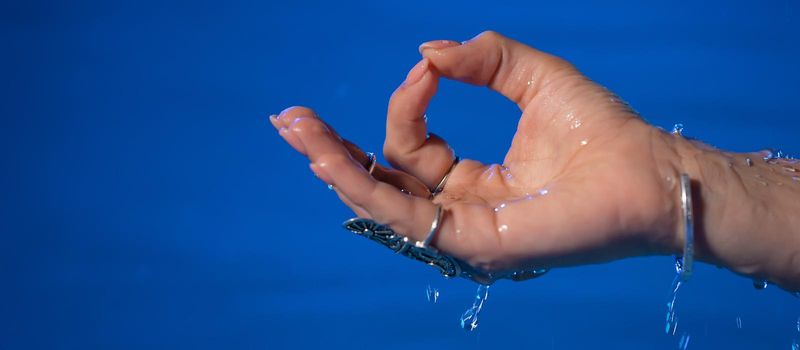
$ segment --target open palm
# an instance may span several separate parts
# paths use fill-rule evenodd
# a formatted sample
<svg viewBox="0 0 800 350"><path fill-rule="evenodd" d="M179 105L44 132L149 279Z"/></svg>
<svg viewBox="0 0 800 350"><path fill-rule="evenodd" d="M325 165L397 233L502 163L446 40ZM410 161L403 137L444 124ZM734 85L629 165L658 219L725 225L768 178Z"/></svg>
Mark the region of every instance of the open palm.
<svg viewBox="0 0 800 350"><path fill-rule="evenodd" d="M387 224L396 231L417 240L423 240L432 222L437 202L447 210L433 245L483 271L498 272L534 267L552 267L600 262L638 255L671 253L681 246L676 236L678 159L671 150L672 136L645 123L612 93L587 79L567 62L489 31L463 44L451 41L435 41L421 45L422 60L412 69L404 83L394 93L389 104L384 155L394 168L379 166L370 174L364 169L369 159L358 147L341 138L310 110L301 106L290 108L270 120L287 142L310 159L312 171L325 182L334 185L341 199L358 215ZM491 88L515 102L522 112L518 128L503 164L488 165L465 159L454 165L442 193L430 199L428 190L436 187L454 163L454 153L443 139L427 131L423 112L436 91L440 76Z"/></svg>

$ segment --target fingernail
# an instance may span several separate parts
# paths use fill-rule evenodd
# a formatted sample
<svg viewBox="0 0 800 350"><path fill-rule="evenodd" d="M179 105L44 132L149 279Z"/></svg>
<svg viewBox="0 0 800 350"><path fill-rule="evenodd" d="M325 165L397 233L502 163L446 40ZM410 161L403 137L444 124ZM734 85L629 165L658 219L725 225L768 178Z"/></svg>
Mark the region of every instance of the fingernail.
<svg viewBox="0 0 800 350"><path fill-rule="evenodd" d="M403 84L404 85L410 85L415 83L419 81L423 76L427 70L428 66L428 58L424 58L414 66L409 72Z"/></svg>
<svg viewBox="0 0 800 350"><path fill-rule="evenodd" d="M273 114L274 115L270 115L269 118L270 123L272 124L274 128L278 129L279 127L277 116Z"/></svg>
<svg viewBox="0 0 800 350"><path fill-rule="evenodd" d="M422 54L424 50L431 49L439 50L447 48L462 45L459 42L450 40L436 40L430 41L424 43L419 46L418 51Z"/></svg>

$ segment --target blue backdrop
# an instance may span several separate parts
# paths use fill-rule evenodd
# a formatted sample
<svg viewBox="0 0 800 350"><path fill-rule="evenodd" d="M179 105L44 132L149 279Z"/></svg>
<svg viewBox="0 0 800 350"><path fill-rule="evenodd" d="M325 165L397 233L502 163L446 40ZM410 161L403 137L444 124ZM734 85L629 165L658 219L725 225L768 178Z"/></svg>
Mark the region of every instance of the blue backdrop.
<svg viewBox="0 0 800 350"><path fill-rule="evenodd" d="M674 349L680 337L664 335L664 317L673 269L667 257L632 259L609 264L555 270L545 278L520 284L500 283L494 286L479 328L470 334L460 329L457 320L474 296L474 284L440 279L435 272L394 255L338 227L351 213L307 170L307 162L283 143L266 118L295 103L313 107L343 134L367 149L381 150L387 98L418 59L417 45L431 39L465 40L489 28L571 60L588 75L626 99L649 121L666 128L681 121L686 134L738 152L772 146L798 155L800 2L755 1L533 1L510 3L401 1L365 2L142 1L4 2L0 5L1 39L0 149L2 153L0 231L0 349L174 349L387 348ZM795 337L800 301L772 287L757 293L748 280L702 265L678 298L679 333L691 333L690 349L788 349ZM500 161L516 126L517 107L484 89L445 81L428 112L431 128L448 139L461 155L489 162ZM442 291L438 304L429 303L424 293L428 284Z"/></svg>

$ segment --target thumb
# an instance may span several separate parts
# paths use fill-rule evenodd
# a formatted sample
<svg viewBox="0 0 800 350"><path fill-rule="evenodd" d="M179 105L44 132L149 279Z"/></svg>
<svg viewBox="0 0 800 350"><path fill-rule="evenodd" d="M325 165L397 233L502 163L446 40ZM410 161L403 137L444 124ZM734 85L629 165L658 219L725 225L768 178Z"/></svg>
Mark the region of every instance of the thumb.
<svg viewBox="0 0 800 350"><path fill-rule="evenodd" d="M513 101L523 110L531 99L552 79L577 72L573 66L563 59L540 51L491 31L486 31L460 45L455 42L438 40L424 43L418 48L421 54L429 59L434 67L445 77L476 85L486 86Z"/></svg>

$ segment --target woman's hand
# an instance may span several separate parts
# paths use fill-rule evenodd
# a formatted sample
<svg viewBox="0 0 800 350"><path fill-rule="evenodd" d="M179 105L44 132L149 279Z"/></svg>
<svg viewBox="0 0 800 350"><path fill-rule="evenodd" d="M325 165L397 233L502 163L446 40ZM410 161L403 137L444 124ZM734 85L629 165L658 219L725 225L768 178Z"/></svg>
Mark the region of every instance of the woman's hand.
<svg viewBox="0 0 800 350"><path fill-rule="evenodd" d="M588 79L567 62L491 32L485 32L467 42L433 41L419 47L423 58L409 73L405 82L395 91L389 103L384 156L396 170L378 167L372 176L364 169L368 158L357 147L342 139L308 108L293 107L270 119L287 142L310 159L313 173L335 187L342 201L361 217L372 218L415 240L424 240L439 202L447 209L433 246L486 272L501 272L534 267L553 267L602 262L631 256L680 253L684 238L677 233L681 220L679 209L679 173L688 172L698 182L703 173L696 156L699 148L685 139L648 125L615 95ZM444 140L428 132L423 114L436 89L440 76L490 88L517 104L521 112L517 131L502 164L486 164L464 159L453 168L443 192L430 201L427 189L435 188L453 163L455 155ZM710 256L703 228L699 229L698 256L714 262L720 258ZM489 116L480 122L489 123L503 119Z"/></svg>

